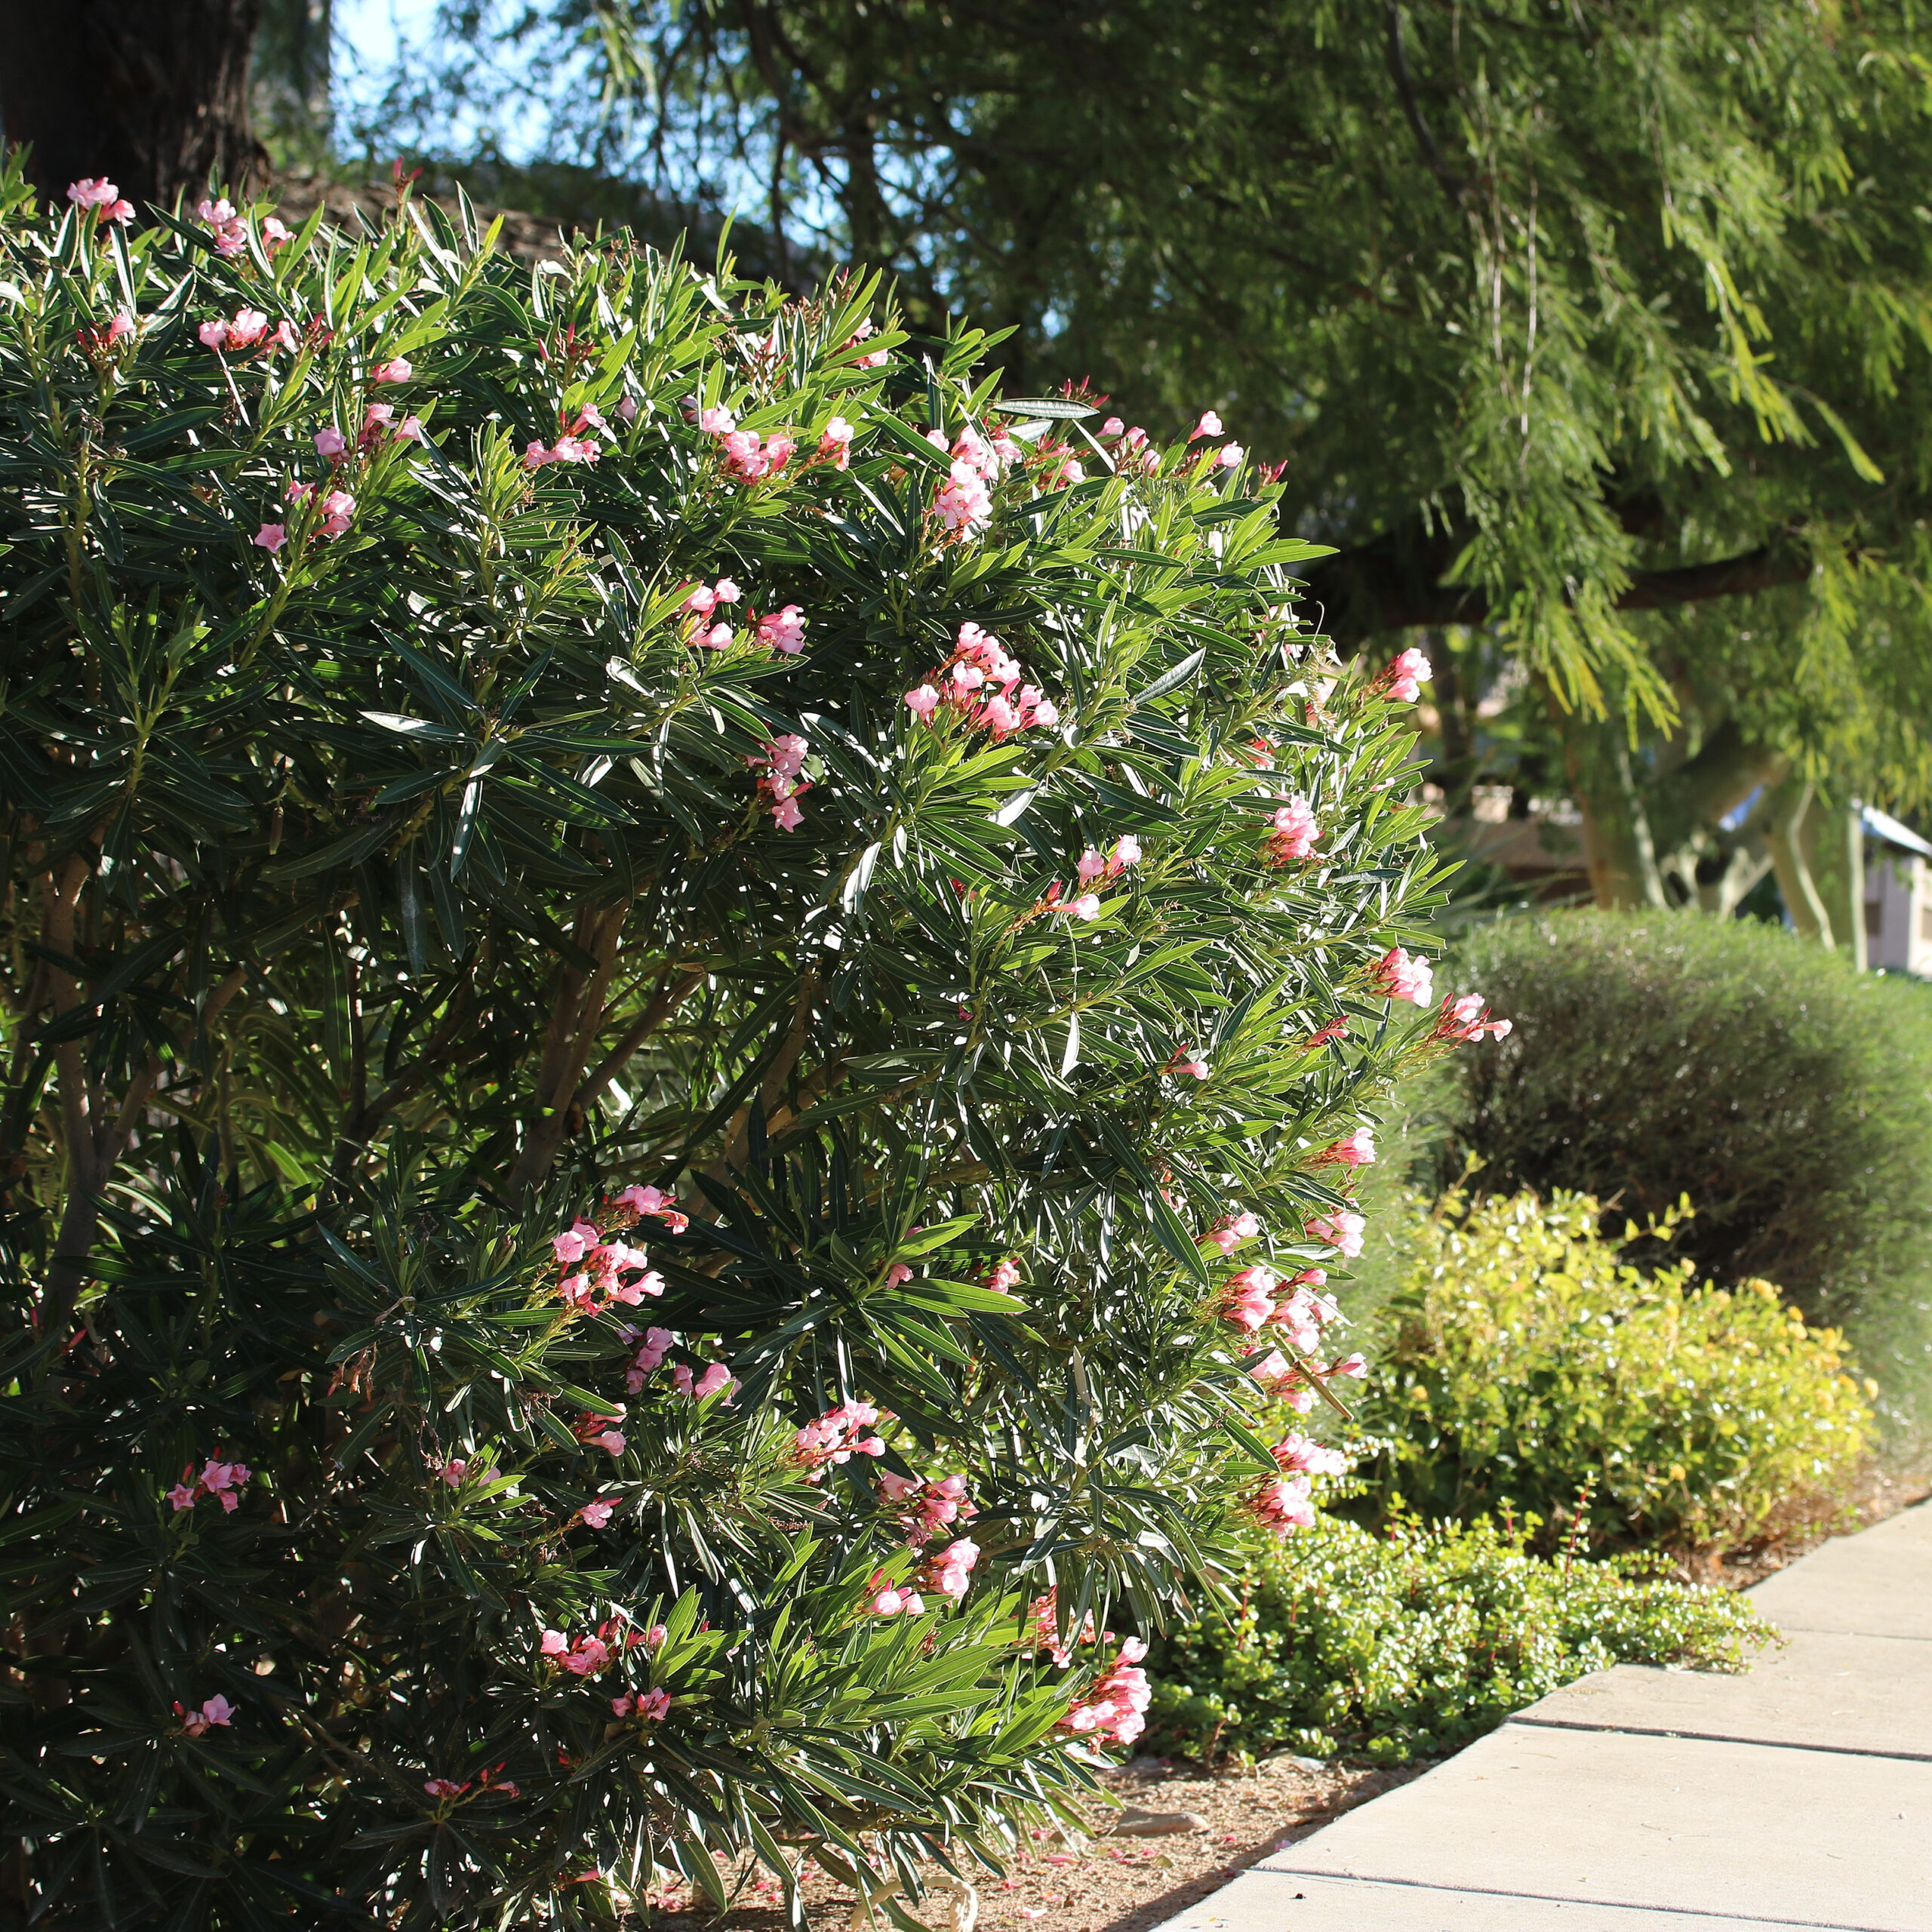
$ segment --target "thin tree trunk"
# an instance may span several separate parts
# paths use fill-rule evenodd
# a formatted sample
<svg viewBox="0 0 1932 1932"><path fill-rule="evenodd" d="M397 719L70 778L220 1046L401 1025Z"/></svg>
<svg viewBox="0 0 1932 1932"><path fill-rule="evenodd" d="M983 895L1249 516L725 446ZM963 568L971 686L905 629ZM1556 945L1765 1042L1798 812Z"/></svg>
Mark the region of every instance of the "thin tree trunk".
<svg viewBox="0 0 1932 1932"><path fill-rule="evenodd" d="M29 175L47 199L63 205L67 185L83 177L106 177L135 203L171 203L177 194L198 195L211 177L221 186L245 190L266 159L248 125L249 67L261 0L0 0L0 111L8 143L31 144Z"/></svg>

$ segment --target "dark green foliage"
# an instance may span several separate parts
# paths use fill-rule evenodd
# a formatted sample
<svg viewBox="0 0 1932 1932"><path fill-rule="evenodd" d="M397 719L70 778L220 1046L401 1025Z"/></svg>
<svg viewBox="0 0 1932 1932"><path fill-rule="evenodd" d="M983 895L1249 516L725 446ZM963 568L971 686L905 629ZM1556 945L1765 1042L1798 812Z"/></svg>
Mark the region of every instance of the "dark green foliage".
<svg viewBox="0 0 1932 1932"><path fill-rule="evenodd" d="M5 1293L0 1298L0 1773L9 1911L63 1927L605 1924L663 1863L720 1900L740 1864L998 1860L1016 1828L1090 1777L1057 1728L1091 1671L1040 1666L1032 1601L1057 1589L1062 1628L1170 1617L1272 1464L1204 1231L1238 1204L1268 1223L1239 1261L1333 1259L1304 1226L1343 1197L1314 1155L1429 1046L1429 1016L1389 1011L1367 968L1435 899L1408 789L1407 715L1349 676L1283 611L1296 561L1250 470L1179 450L1117 472L1071 404L999 410L970 331L909 343L862 283L808 305L614 241L526 273L461 221L410 205L376 235L310 229L275 250L256 220L231 257L192 219L143 232L30 218L16 176L0 183L0 591L9 623L0 732L7 898ZM872 1615L879 1586L922 1567L880 1469L903 1478L965 1474L980 1561L962 1602L927 1582L918 1611ZM949 708L921 724L903 694L952 663L967 623L994 628L1061 714L1004 736ZM580 1212L649 1247L661 1295L571 1299L550 1242ZM1018 437L972 536L941 525L946 442L1009 424ZM878 1404L883 1460L810 1468L797 1432L841 1399ZM798 441L785 469L747 485L699 411ZM1291 792L1320 814L1320 856L1283 869L1260 856L1269 813ZM807 755L797 829L775 824L767 759L795 736ZM1074 862L1131 834L1143 854L1069 912ZM248 308L288 343L214 349L200 331ZM688 611L691 585L740 585L715 648ZM766 648L749 619L795 603L807 619L801 651ZM677 1192L689 1226L624 1210L612 1195L641 1183ZM210 1459L252 1471L232 1512L194 1482ZM672 1379L712 1363L739 1386L695 1402ZM639 1364L635 1323L664 1325L663 1360Z"/></svg>
<svg viewBox="0 0 1932 1932"><path fill-rule="evenodd" d="M1908 980L1855 974L1844 959L1756 922L1580 912L1503 920L1468 937L1448 968L1457 990L1478 987L1515 1030L1463 1056L1424 1083L1423 1103L1447 1114L1439 1178L1453 1181L1466 1154L1483 1162L1476 1180L1484 1191L1578 1189L1642 1220L1689 1199L1694 1215L1677 1230L1670 1248L1721 1284L1761 1277L1776 1282L1810 1318L1846 1330L1860 1367L1879 1379L1894 1420L1924 1396L1932 1361L1932 993Z"/></svg>
<svg viewBox="0 0 1932 1932"><path fill-rule="evenodd" d="M1619 1662L1739 1669L1771 1632L1742 1597L1671 1580L1651 1558L1634 1555L1595 1562L1528 1554L1521 1531L1509 1534L1487 1521L1426 1527L1404 1521L1380 1534L1330 1516L1275 1547L1256 1549L1243 1577L1244 1604L1232 1624L1208 1620L1191 1623L1158 1644L1148 1663L1155 1682L1148 1745L1206 1758L1285 1748L1323 1755L1350 1750L1392 1762L1455 1749L1560 1685Z"/></svg>

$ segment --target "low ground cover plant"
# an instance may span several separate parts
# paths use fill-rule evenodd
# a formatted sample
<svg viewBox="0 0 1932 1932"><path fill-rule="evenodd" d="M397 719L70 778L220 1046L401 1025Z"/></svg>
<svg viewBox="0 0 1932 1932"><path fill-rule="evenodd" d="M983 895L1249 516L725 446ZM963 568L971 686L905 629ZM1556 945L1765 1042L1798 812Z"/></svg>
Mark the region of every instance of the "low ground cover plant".
<svg viewBox="0 0 1932 1932"><path fill-rule="evenodd" d="M1706 1281L1771 1281L1814 1321L1843 1329L1880 1390L1879 1408L1899 1448L1924 1436L1932 1411L1932 1000L1924 987L1896 977L1855 972L1847 960L1759 922L1668 915L1568 911L1501 919L1460 941L1445 971L1456 986L1480 987L1514 1030L1449 1067L1411 1096L1436 1134L1434 1184L1451 1185L1472 1156L1488 1192L1570 1189L1646 1222L1688 1198L1695 1217L1675 1230L1669 1253L1691 1258Z"/></svg>
<svg viewBox="0 0 1932 1932"><path fill-rule="evenodd" d="M1638 1240L1652 1253L1687 1225L1681 1211L1606 1234L1603 1205L1593 1197L1558 1192L1546 1202L1531 1192L1472 1200L1457 1189L1416 1220L1406 1272L1377 1315L1376 1371L1357 1411L1374 1446L1361 1466L1375 1506L1466 1521L1512 1509L1541 1517L1552 1538L1577 1522L1595 1544L1661 1544L1682 1552L1740 1544L1798 1498L1829 1499L1868 1445L1872 1412L1838 1331L1812 1327L1761 1280L1727 1288L1698 1280L1689 1261L1645 1268L1627 1258Z"/></svg>
<svg viewBox="0 0 1932 1932"><path fill-rule="evenodd" d="M1148 1746L1204 1758L1259 1755L1281 1747L1322 1757L1345 1752L1396 1762L1454 1749L1494 1727L1511 1713L1575 1678L1620 1662L1740 1669L1773 1633L1742 1597L1678 1581L1657 1557L1633 1552L1601 1561L1538 1555L1527 1546L1531 1524L1395 1522L1379 1532L1326 1513L1307 1532L1278 1544L1255 1543L1241 1582L1241 1607L1230 1620L1208 1615L1161 1640L1149 1664L1154 1679Z"/></svg>
<svg viewBox="0 0 1932 1932"><path fill-rule="evenodd" d="M526 272L466 223L409 203L366 236L211 201L140 228L109 183L82 182L57 220L35 216L16 173L0 182L0 590L11 627L0 739L8 875L0 1438L0 1774L9 1911L48 1926L606 1924L666 1866L718 1902L735 1867L998 1863L1020 1822L1091 1782L1090 1751L1137 1735L1148 1690L1112 1620L1152 1631L1254 1524L1312 1521L1307 1426L1361 1365L1334 1346L1324 1274L1361 1247L1352 1180L1374 1150L1366 1110L1396 1072L1480 1035L1481 1002L1438 1002L1413 944L1435 878L1405 795L1418 659L1352 673L1299 621L1269 489L1211 417L1171 450L1074 398L1006 401L974 372L983 337L908 342L871 284L844 281L807 304L613 240Z"/></svg>

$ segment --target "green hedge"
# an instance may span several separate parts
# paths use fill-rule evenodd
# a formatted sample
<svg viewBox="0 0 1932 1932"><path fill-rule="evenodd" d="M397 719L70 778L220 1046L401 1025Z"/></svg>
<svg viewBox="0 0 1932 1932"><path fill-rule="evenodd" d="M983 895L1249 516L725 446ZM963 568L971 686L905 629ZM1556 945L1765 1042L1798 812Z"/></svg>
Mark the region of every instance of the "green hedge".
<svg viewBox="0 0 1932 1932"><path fill-rule="evenodd" d="M1280 1746L1324 1756L1346 1749L1394 1762L1456 1749L1563 1684L1620 1662L1739 1669L1770 1633L1748 1602L1734 1594L1669 1581L1651 1558L1632 1555L1598 1563L1531 1555L1522 1540L1485 1521L1469 1526L1399 1524L1383 1535L1325 1515L1312 1527L1254 1555L1244 1578L1242 1609L1232 1621L1206 1617L1159 1643L1147 1666L1155 1681L1147 1745L1204 1758L1257 1755Z"/></svg>
<svg viewBox="0 0 1932 1932"><path fill-rule="evenodd" d="M1514 1031L1460 1057L1419 1096L1419 1111L1446 1114L1433 1164L1438 1183L1453 1183L1469 1155L1481 1161L1481 1186L1493 1192L1574 1189L1645 1220L1688 1198L1696 1212L1672 1249L1721 1283L1761 1277L1777 1282L1809 1318L1845 1329L1863 1367L1881 1382L1883 1410L1894 1428L1922 1426L1932 1366L1932 993L1898 977L1857 974L1843 959L1766 925L1681 915L1566 912L1499 921L1461 943L1446 970L1457 991L1478 988Z"/></svg>

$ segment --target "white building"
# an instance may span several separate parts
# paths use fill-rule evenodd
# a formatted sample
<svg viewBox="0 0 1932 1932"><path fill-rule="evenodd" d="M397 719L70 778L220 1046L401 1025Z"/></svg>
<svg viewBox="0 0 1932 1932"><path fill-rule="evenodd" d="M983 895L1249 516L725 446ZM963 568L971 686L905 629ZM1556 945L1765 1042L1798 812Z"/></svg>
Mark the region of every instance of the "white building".
<svg viewBox="0 0 1932 1932"><path fill-rule="evenodd" d="M1932 977L1932 844L1896 820L1869 806L1861 813L1866 837L1864 910L1869 966Z"/></svg>

